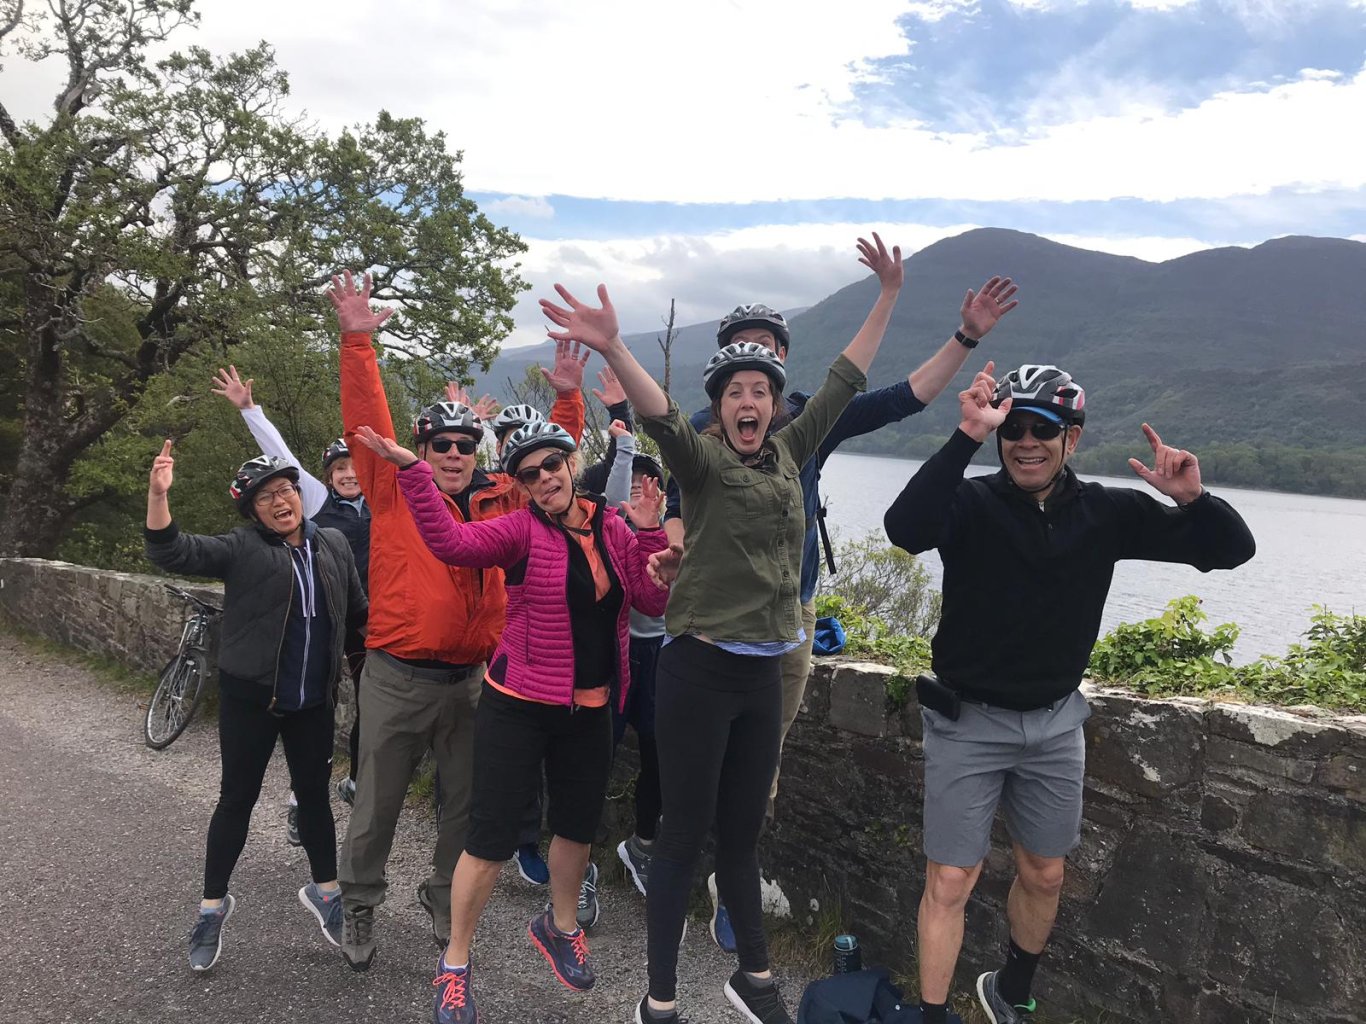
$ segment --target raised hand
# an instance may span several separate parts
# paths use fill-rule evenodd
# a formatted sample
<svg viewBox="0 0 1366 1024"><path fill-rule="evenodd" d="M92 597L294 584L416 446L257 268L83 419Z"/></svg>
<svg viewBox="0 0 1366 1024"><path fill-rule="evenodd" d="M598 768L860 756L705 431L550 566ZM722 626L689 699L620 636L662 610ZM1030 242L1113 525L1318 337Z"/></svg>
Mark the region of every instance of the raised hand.
<svg viewBox="0 0 1366 1024"><path fill-rule="evenodd" d="M372 311L369 303L373 278L368 272L364 275L362 288L358 290L355 285L352 273L348 268L342 276L332 276L332 286L326 294L337 313L341 333L372 333L396 311L391 308Z"/></svg>
<svg viewBox="0 0 1366 1024"><path fill-rule="evenodd" d="M486 394L476 401L471 408L478 419L484 421L493 417L499 410L500 406L496 399L491 396Z"/></svg>
<svg viewBox="0 0 1366 1024"><path fill-rule="evenodd" d="M1003 316L1018 305L1018 300L1011 299L1019 289L1010 279L994 276L985 283L978 292L968 289L960 309L961 330L968 338L981 339L990 331Z"/></svg>
<svg viewBox="0 0 1366 1024"><path fill-rule="evenodd" d="M666 590L678 577L684 550L682 542L673 542L666 549L652 553L647 560L647 574L653 583L661 590Z"/></svg>
<svg viewBox="0 0 1366 1024"><path fill-rule="evenodd" d="M904 282L904 270L899 246L894 246L890 254L879 236L875 231L872 244L860 237L856 242L860 253L859 262L870 268L878 277L884 292L898 292Z"/></svg>
<svg viewBox="0 0 1366 1024"><path fill-rule="evenodd" d="M628 518L639 529L651 529L659 526L659 518L663 505L664 496L656 479L652 476L642 476L640 493L633 501L621 503Z"/></svg>
<svg viewBox="0 0 1366 1024"><path fill-rule="evenodd" d="M456 381L448 381L445 388L446 400L464 405L470 408L478 419L483 420L487 419L496 413L498 409L498 402L487 394L483 396L475 402L471 402L467 393L462 385Z"/></svg>
<svg viewBox="0 0 1366 1024"><path fill-rule="evenodd" d="M992 406L996 383L993 376L994 362L988 361L983 370L977 373L968 388L959 394L961 422L958 428L979 442L983 441L1006 419L1013 401L1007 397L998 408Z"/></svg>
<svg viewBox="0 0 1366 1024"><path fill-rule="evenodd" d="M1138 476L1161 493L1184 505L1196 500L1203 492L1198 461L1193 453L1164 444L1158 434L1145 422L1141 428L1152 449L1154 462L1152 470L1139 460L1132 458L1128 460L1130 466Z"/></svg>
<svg viewBox="0 0 1366 1024"><path fill-rule="evenodd" d="M225 397L240 410L250 409L254 407L252 392L253 379L241 380L234 366L229 366L226 371L220 367L213 379L212 393Z"/></svg>
<svg viewBox="0 0 1366 1024"><path fill-rule="evenodd" d="M549 321L564 329L558 332L548 331L548 336L559 341L582 343L595 352L604 353L612 344L620 341L617 317L604 284L598 286L597 293L601 306L594 307L579 301L563 285L556 284L555 289L569 307L562 307L546 299L539 300L542 310Z"/></svg>
<svg viewBox="0 0 1366 1024"><path fill-rule="evenodd" d="M592 353L576 341L571 345L569 339L561 339L553 335L556 339L556 350L553 370L540 369L546 380L559 395L576 392L582 388L584 368Z"/></svg>
<svg viewBox="0 0 1366 1024"><path fill-rule="evenodd" d="M593 394L604 406L609 407L626 401L626 395L614 371L609 367L605 367L597 373L601 388L592 389Z"/></svg>
<svg viewBox="0 0 1366 1024"><path fill-rule="evenodd" d="M380 435L368 426L362 425L356 429L356 437L363 445L380 457L400 467L406 466L420 460L414 453L398 444L395 440Z"/></svg>
<svg viewBox="0 0 1366 1024"><path fill-rule="evenodd" d="M160 452L154 459L149 478L149 496L164 496L172 486L174 461L172 454L172 443L171 439L166 439Z"/></svg>
<svg viewBox="0 0 1366 1024"><path fill-rule="evenodd" d="M613 420L609 425L608 432L611 437L618 438L625 436L631 433L621 420Z"/></svg>

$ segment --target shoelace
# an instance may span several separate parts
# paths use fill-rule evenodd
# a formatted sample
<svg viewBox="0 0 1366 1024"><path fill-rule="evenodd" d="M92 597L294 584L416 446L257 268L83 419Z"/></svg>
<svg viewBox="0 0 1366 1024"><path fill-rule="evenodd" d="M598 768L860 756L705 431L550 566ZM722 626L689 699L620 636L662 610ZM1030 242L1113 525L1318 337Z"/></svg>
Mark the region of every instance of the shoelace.
<svg viewBox="0 0 1366 1024"><path fill-rule="evenodd" d="M592 897L594 897L596 892L596 884L586 878L582 882L577 904L579 909L586 909Z"/></svg>
<svg viewBox="0 0 1366 1024"><path fill-rule="evenodd" d="M447 985L441 996L441 1009L463 1008L466 1003L467 972L461 972L447 971L440 974L433 981L434 987L439 987L443 984Z"/></svg>
<svg viewBox="0 0 1366 1024"><path fill-rule="evenodd" d="M760 1019L767 1020L770 1014L783 1008L776 984L770 984L751 988L752 996L748 1001Z"/></svg>
<svg viewBox="0 0 1366 1024"><path fill-rule="evenodd" d="M222 917L218 914L209 915L201 914L190 934L190 940L193 945L205 940L210 931L222 926Z"/></svg>
<svg viewBox="0 0 1366 1024"><path fill-rule="evenodd" d="M355 914L344 919L345 923L349 925L355 944L362 944L368 941L372 930L373 920L369 915Z"/></svg>
<svg viewBox="0 0 1366 1024"><path fill-rule="evenodd" d="M586 962L589 952L586 937L586 935L581 928L576 933L570 936L570 940L572 948L578 963L582 965Z"/></svg>

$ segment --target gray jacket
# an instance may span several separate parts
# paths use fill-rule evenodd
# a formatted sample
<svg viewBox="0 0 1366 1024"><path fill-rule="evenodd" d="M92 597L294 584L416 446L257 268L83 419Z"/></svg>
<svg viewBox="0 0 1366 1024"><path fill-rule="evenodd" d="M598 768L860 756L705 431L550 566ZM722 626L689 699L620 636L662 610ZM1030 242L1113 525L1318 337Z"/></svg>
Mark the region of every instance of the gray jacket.
<svg viewBox="0 0 1366 1024"><path fill-rule="evenodd" d="M273 705L279 662L290 604L299 598L288 546L279 536L255 524L240 526L225 534L214 536L183 533L173 521L165 530L145 530L145 552L149 560L166 571L224 580L225 587L218 662L220 673L268 689ZM328 699L340 677L345 637L364 628L369 603L360 582L350 547L341 532L305 521L305 536L312 541L332 625Z"/></svg>

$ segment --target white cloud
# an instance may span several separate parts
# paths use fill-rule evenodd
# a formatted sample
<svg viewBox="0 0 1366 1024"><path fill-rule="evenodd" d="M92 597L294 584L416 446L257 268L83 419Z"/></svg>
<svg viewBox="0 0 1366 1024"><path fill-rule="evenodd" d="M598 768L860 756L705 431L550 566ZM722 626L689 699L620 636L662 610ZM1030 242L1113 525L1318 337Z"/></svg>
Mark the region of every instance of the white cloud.
<svg viewBox="0 0 1366 1024"><path fill-rule="evenodd" d="M554 207L546 198L540 197L511 196L485 203L483 208L486 213L496 215L542 219L552 219L555 215Z"/></svg>

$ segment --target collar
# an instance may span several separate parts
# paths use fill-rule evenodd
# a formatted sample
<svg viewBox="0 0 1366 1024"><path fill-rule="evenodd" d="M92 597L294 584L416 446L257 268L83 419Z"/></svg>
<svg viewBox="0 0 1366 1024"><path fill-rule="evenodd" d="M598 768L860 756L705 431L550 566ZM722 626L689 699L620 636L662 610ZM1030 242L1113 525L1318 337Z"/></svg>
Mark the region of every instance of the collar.
<svg viewBox="0 0 1366 1024"><path fill-rule="evenodd" d="M1047 499L1043 503L1044 510L1048 511L1067 504L1075 500L1079 492L1079 480L1070 465L1065 464ZM1006 469L1003 467L986 479L988 486L1007 499L1020 501L1038 508L1039 502L1032 494L1023 490L1016 485Z"/></svg>

